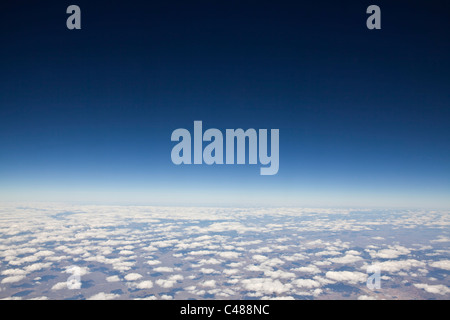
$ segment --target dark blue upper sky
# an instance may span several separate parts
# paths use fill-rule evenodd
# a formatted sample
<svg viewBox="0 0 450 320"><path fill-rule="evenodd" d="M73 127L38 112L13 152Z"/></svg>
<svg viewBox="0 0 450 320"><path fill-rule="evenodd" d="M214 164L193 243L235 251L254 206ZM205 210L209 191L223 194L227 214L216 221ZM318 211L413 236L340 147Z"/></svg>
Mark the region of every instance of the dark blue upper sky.
<svg viewBox="0 0 450 320"><path fill-rule="evenodd" d="M450 5L444 1L164 1L73 1L16 1L0 6L0 200L67 200L109 202L113 201L163 204L272 205L309 205L450 206ZM202 120L204 128L280 128L280 170L276 176L259 176L259 165L231 166L175 166L170 159L172 131L179 128L193 129L193 120ZM72 4L80 5L82 30L67 30L65 9ZM381 30L367 30L365 9L373 3L381 7Z"/></svg>

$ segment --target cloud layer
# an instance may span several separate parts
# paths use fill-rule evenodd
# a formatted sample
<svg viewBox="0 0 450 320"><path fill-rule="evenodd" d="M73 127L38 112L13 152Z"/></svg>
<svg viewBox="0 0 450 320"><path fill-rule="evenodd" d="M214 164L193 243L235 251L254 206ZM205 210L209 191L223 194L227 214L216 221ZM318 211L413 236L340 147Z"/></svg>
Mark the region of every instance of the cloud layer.
<svg viewBox="0 0 450 320"><path fill-rule="evenodd" d="M183 208L132 206L85 206L61 204L2 204L0 210L0 298L7 299L215 299L394 299L399 298L450 299L448 274L450 267L448 244L449 212L418 210L390 210L279 208ZM367 278L380 270L381 289L372 290L366 286Z"/></svg>

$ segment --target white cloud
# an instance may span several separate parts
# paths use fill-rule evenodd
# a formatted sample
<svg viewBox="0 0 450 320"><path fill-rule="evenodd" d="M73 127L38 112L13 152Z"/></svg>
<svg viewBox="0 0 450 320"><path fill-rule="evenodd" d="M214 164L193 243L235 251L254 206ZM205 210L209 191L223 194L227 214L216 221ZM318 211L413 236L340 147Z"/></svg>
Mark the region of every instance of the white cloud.
<svg viewBox="0 0 450 320"><path fill-rule="evenodd" d="M222 261L214 258L209 258L211 259L202 259L197 263L200 265L210 264L215 265L213 264L218 264L222 263Z"/></svg>
<svg viewBox="0 0 450 320"><path fill-rule="evenodd" d="M25 279L25 275L13 275L15 276L10 276L3 279L2 279L1 283L4 284L9 283L13 283L18 282L24 279Z"/></svg>
<svg viewBox="0 0 450 320"><path fill-rule="evenodd" d="M117 298L121 295L116 294L101 292L100 292L86 299L89 300L112 300Z"/></svg>
<svg viewBox="0 0 450 320"><path fill-rule="evenodd" d="M214 252L207 250L200 250L196 251L193 251L189 252L189 255L206 255L213 254Z"/></svg>
<svg viewBox="0 0 450 320"><path fill-rule="evenodd" d="M303 254L297 253L296 253L292 255L283 255L283 259L287 261L298 261L302 260L307 259L307 256Z"/></svg>
<svg viewBox="0 0 450 320"><path fill-rule="evenodd" d="M170 288L174 286L176 282L176 281L173 280L159 279L157 281L156 279L156 284L160 286L161 287L166 288Z"/></svg>
<svg viewBox="0 0 450 320"><path fill-rule="evenodd" d="M39 257L45 257L49 256L54 255L54 252L47 250L41 250L43 251L36 252L34 255L34 256Z"/></svg>
<svg viewBox="0 0 450 320"><path fill-rule="evenodd" d="M432 267L441 269L446 270L450 270L450 260L443 260L439 261L436 261L428 264Z"/></svg>
<svg viewBox="0 0 450 320"><path fill-rule="evenodd" d="M438 236L438 239L432 240L429 242L435 243L446 242L450 242L450 238L445 236Z"/></svg>
<svg viewBox="0 0 450 320"><path fill-rule="evenodd" d="M340 282L347 282L351 284L355 284L359 282L365 282L367 279L367 274L355 271L356 272L344 271L328 271L325 276L330 279Z"/></svg>
<svg viewBox="0 0 450 320"><path fill-rule="evenodd" d="M261 255L254 255L253 254L252 259L257 261L259 262L262 262L268 259L268 257Z"/></svg>
<svg viewBox="0 0 450 320"><path fill-rule="evenodd" d="M215 287L216 283L216 281L214 280L208 280L203 282L202 281L201 286L206 287Z"/></svg>
<svg viewBox="0 0 450 320"><path fill-rule="evenodd" d="M313 263L317 266L329 266L333 264L329 261L324 260L322 261L316 261Z"/></svg>
<svg viewBox="0 0 450 320"><path fill-rule="evenodd" d="M176 281L180 281L184 279L185 278L181 275L171 275L169 278L169 280Z"/></svg>
<svg viewBox="0 0 450 320"><path fill-rule="evenodd" d="M262 300L295 300L295 298L291 296L285 296L275 297L265 296L260 299Z"/></svg>
<svg viewBox="0 0 450 320"><path fill-rule="evenodd" d="M389 246L389 248L380 250L377 252L373 251L369 251L369 255L370 254L372 258L390 259L394 259L398 257L403 255L407 255L411 252L409 249L402 246L396 245L398 246Z"/></svg>
<svg viewBox="0 0 450 320"><path fill-rule="evenodd" d="M281 270L275 270L277 271L269 270L265 270L264 273L264 275L270 277L274 279L278 278L283 279L288 279L295 278L295 274L294 273Z"/></svg>
<svg viewBox="0 0 450 320"><path fill-rule="evenodd" d="M2 271L1 274L4 275L10 276L15 275L25 275L28 273L24 270L20 269L9 269Z"/></svg>
<svg viewBox="0 0 450 320"><path fill-rule="evenodd" d="M80 267L78 266L73 265L66 267L65 273L74 274L75 274L79 276L83 276L89 273L89 269L86 267Z"/></svg>
<svg viewBox="0 0 450 320"><path fill-rule="evenodd" d="M240 272L239 269L226 269L222 271L223 273L227 275L231 275L238 274Z"/></svg>
<svg viewBox="0 0 450 320"><path fill-rule="evenodd" d="M321 271L317 266L313 265L308 265L310 266L301 267L290 270L293 271L308 273L315 274L322 272Z"/></svg>
<svg viewBox="0 0 450 320"><path fill-rule="evenodd" d="M341 252L333 250L329 250L327 251L323 251L315 253L315 256L333 256L340 255L341 253Z"/></svg>
<svg viewBox="0 0 450 320"><path fill-rule="evenodd" d="M317 297L318 296L323 293L323 290L319 288L317 288L312 291L313 296Z"/></svg>
<svg viewBox="0 0 450 320"><path fill-rule="evenodd" d="M131 269L135 264L135 262L127 261L114 260L112 263L113 267L113 269L120 271L127 271Z"/></svg>
<svg viewBox="0 0 450 320"><path fill-rule="evenodd" d="M228 259L234 259L239 257L240 255L240 253L238 252L228 251L224 251L226 252L219 252L218 255L223 258Z"/></svg>
<svg viewBox="0 0 450 320"><path fill-rule="evenodd" d="M85 297L106 290L100 294L107 298L110 291L105 288L122 289L124 299L134 298L133 289L151 289L151 297L138 293L144 298L160 298L169 291L162 287L195 287L178 293L179 297L198 298L206 294L221 298L234 299L242 297L275 298L328 295L331 290L320 287L340 281L351 283L364 276L337 274L333 264L363 266L358 271L366 274L367 263L380 266L382 279L392 284L388 296L414 298L418 291L443 293L447 284L442 277L432 279L434 267L449 271L448 249L444 245L448 240L445 230L448 213L436 211L395 211L380 215L361 215L359 208L354 216L352 210L281 208L221 208L173 208L138 206L88 206L48 204L21 209L0 204L0 234L6 235L0 246L1 281L8 281L9 277L31 275L29 282L35 286L33 296L45 296L50 299L70 297L77 293L67 290L67 282L54 283L41 280L48 275L55 275L58 281L63 281L72 273L62 274L57 270L68 264L90 265L93 282L103 288L86 288ZM430 237L417 237L410 245L398 246L395 229L419 227L424 229ZM13 294L19 290L13 285L1 284L0 299ZM167 272L157 284L155 279L145 279L155 271ZM316 239L326 234L323 239L308 242L299 236L314 232ZM78 213L55 220L55 214L68 211ZM129 273L138 273L139 279L126 281L123 277ZM359 237L339 232L344 230L359 230ZM404 281L419 283L419 287L410 286L405 292ZM376 226L382 226L383 234L374 234ZM331 295L339 299L342 293L334 291ZM363 262L362 257L370 256L373 261ZM119 276L110 276L115 270L120 270ZM247 290L253 285L261 290ZM142 224L142 228L135 228L133 224ZM438 287L423 284L424 280ZM356 281L363 290L366 285ZM203 287L209 281L215 285ZM371 232L363 233L372 228Z"/></svg>
<svg viewBox="0 0 450 320"><path fill-rule="evenodd" d="M292 284L282 284L279 280L275 280L271 278L253 278L249 279L245 279L241 281L244 288L249 291L254 291L260 296L267 294L281 294L287 292L292 288Z"/></svg>
<svg viewBox="0 0 450 320"><path fill-rule="evenodd" d="M152 269L156 272L173 272L174 270L173 268L169 267L159 267Z"/></svg>
<svg viewBox="0 0 450 320"><path fill-rule="evenodd" d="M63 282L59 282L54 285L51 289L52 290L56 290L67 289L67 282L65 281Z"/></svg>
<svg viewBox="0 0 450 320"><path fill-rule="evenodd" d="M450 289L446 286L441 284L437 285L433 285L425 284L421 283L423 284L414 284L414 286L420 289L422 289L429 293L443 295L450 293Z"/></svg>
<svg viewBox="0 0 450 320"><path fill-rule="evenodd" d="M40 296L40 297L31 298L28 300L49 300L48 297L44 296Z"/></svg>
<svg viewBox="0 0 450 320"><path fill-rule="evenodd" d="M298 287L309 288L314 288L319 287L322 285L318 281L310 279L297 279L292 282L292 283Z"/></svg>
<svg viewBox="0 0 450 320"><path fill-rule="evenodd" d="M202 268L201 267L200 272L206 274L218 273L219 272L214 269L210 268Z"/></svg>
<svg viewBox="0 0 450 320"><path fill-rule="evenodd" d="M358 296L357 300L377 300L377 298L372 296L365 295L361 295L359 296Z"/></svg>
<svg viewBox="0 0 450 320"><path fill-rule="evenodd" d="M122 250L118 253L121 255L133 255L134 253L133 251L127 250Z"/></svg>
<svg viewBox="0 0 450 320"><path fill-rule="evenodd" d="M120 280L120 278L116 275L112 275L114 276L110 276L106 278L106 281L109 282L119 282Z"/></svg>
<svg viewBox="0 0 450 320"><path fill-rule="evenodd" d="M282 260L278 258L273 258L265 261L261 264L263 266L274 267L276 266L285 264L285 261Z"/></svg>
<svg viewBox="0 0 450 320"><path fill-rule="evenodd" d="M158 298L156 296L152 295L150 296L145 297L143 298L134 298L134 300L158 300Z"/></svg>
<svg viewBox="0 0 450 320"><path fill-rule="evenodd" d="M46 262L48 263L37 263L26 266L24 269L28 272L40 271L40 270L49 268L52 264L51 262Z"/></svg>
<svg viewBox="0 0 450 320"><path fill-rule="evenodd" d="M425 262L420 261L413 259L407 259L409 260L405 260L387 261L374 263L373 265L369 266L369 268L375 267L380 269L382 273L383 272L398 272L402 270L406 270L407 271L413 268L425 267Z"/></svg>
<svg viewBox="0 0 450 320"><path fill-rule="evenodd" d="M127 274L124 278L129 281L135 281L143 277L141 276L143 275L136 273L129 273L131 274Z"/></svg>
<svg viewBox="0 0 450 320"><path fill-rule="evenodd" d="M147 281L143 281L138 284L137 283L137 288L142 289L149 289L153 287L153 282L149 280L145 280Z"/></svg>
<svg viewBox="0 0 450 320"><path fill-rule="evenodd" d="M330 258L329 261L339 264L350 264L363 260L360 256L356 255L348 254L344 256L336 258Z"/></svg>

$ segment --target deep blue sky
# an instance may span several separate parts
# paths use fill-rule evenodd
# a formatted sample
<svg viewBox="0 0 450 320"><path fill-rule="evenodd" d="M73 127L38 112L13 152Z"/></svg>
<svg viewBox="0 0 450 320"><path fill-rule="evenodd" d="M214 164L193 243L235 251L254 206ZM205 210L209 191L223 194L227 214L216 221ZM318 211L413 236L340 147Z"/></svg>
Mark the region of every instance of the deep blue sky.
<svg viewBox="0 0 450 320"><path fill-rule="evenodd" d="M32 1L17 1L0 7L0 200L60 200L162 204L361 206L401 206L450 207L450 5L443 1L190 1L164 1ZM280 170L276 176L259 176L260 165L230 166L175 166L170 159L172 131L179 128L193 129L193 120L202 120L205 128L280 128ZM82 30L67 30L65 9L72 4L80 5L82 15ZM381 6L382 30L367 30L365 9L372 4Z"/></svg>

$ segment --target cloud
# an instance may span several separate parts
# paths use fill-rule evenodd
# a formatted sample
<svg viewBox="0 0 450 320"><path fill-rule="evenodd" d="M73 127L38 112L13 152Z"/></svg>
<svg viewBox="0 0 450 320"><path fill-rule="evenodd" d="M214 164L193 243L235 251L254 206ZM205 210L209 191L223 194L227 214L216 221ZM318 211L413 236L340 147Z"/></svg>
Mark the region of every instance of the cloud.
<svg viewBox="0 0 450 320"><path fill-rule="evenodd" d="M296 253L292 255L283 255L283 259L287 261L298 261L302 260L307 259L307 256L303 254L297 253Z"/></svg>
<svg viewBox="0 0 450 320"><path fill-rule="evenodd" d="M383 272L398 272L402 270L406 270L407 271L413 268L425 267L425 262L416 260L414 259L409 259L407 260L387 261L375 263L368 268L370 268L374 267L378 268Z"/></svg>
<svg viewBox="0 0 450 320"><path fill-rule="evenodd" d="M157 260L150 260L146 261L146 265L147 264L151 266L157 265L162 263L161 262Z"/></svg>
<svg viewBox="0 0 450 320"><path fill-rule="evenodd" d="M41 250L43 251L36 252L34 255L34 256L39 257L45 257L49 256L54 255L54 252L53 252L49 250Z"/></svg>
<svg viewBox="0 0 450 320"><path fill-rule="evenodd" d="M245 290L256 292L259 296L266 294L282 294L291 290L292 286L291 284L282 284L279 280L275 280L271 278L252 278L250 279L245 279L241 281L242 284Z"/></svg>
<svg viewBox="0 0 450 320"><path fill-rule="evenodd" d="M295 278L296 275L294 273L281 270L271 271L273 270L265 270L264 273L264 275L270 277L274 279L278 278L283 279L290 279Z"/></svg>
<svg viewBox="0 0 450 320"><path fill-rule="evenodd" d="M226 251L224 252L219 252L218 255L223 258L228 259L233 259L238 258L241 254L238 252Z"/></svg>
<svg viewBox="0 0 450 320"><path fill-rule="evenodd" d="M340 255L341 253L341 252L334 250L329 250L327 251L323 251L315 253L315 256L333 256Z"/></svg>
<svg viewBox="0 0 450 320"><path fill-rule="evenodd" d="M253 254L252 259L255 260L259 262L262 262L268 259L268 257L267 256L259 255L254 255Z"/></svg>
<svg viewBox="0 0 450 320"><path fill-rule="evenodd" d="M203 282L202 281L201 286L206 287L215 287L216 285L216 281L214 280L208 280Z"/></svg>
<svg viewBox="0 0 450 320"><path fill-rule="evenodd" d="M49 300L49 298L45 296L42 296L38 297L31 298L28 300Z"/></svg>
<svg viewBox="0 0 450 320"><path fill-rule="evenodd" d="M295 298L291 296L272 297L268 296L265 296L260 299L262 300L295 300Z"/></svg>
<svg viewBox="0 0 450 320"><path fill-rule="evenodd" d="M211 264L215 265L213 264L218 264L222 263L222 261L215 258L211 258L209 259L202 259L197 263L200 265Z"/></svg>
<svg viewBox="0 0 450 320"><path fill-rule="evenodd" d="M25 279L25 275L13 275L15 276L10 276L3 279L2 279L1 283L3 284L12 283L18 282L24 279Z"/></svg>
<svg viewBox="0 0 450 320"><path fill-rule="evenodd" d="M239 233L243 233L249 231L260 231L256 228L247 227L242 224L238 222L216 222L218 223L214 223L207 227L202 228L198 228L194 229L199 232L208 233L217 233L231 231L235 231Z"/></svg>
<svg viewBox="0 0 450 320"><path fill-rule="evenodd" d="M110 290L123 290L119 298L129 299L139 295L144 299L167 297L177 299L195 299L209 297L232 299L247 298L286 298L304 296L309 298L323 294L338 299L344 297L342 292L321 288L339 281L346 284L361 283L366 277L368 263L380 267L382 279L392 284L386 297L395 296L414 298L417 293L445 292L445 279L433 273L449 269L448 251L444 245L447 239L443 233L447 212L384 211L376 215L364 215L359 209L353 214L352 210L281 208L236 209L196 208L173 208L138 206L76 206L50 204L28 209L4 208L0 202L1 219L0 234L6 235L0 245L1 282L16 276L24 277L21 282L1 283L0 298L12 297L24 289L16 283L33 284L33 293L28 296L44 296L50 299L73 297L76 293L67 289L68 282L62 282L73 273L60 274L67 264L89 265L93 287L87 288L85 297L99 292L106 297L111 296ZM419 226L427 231L426 236L418 236L413 240L395 237L395 230L405 227ZM365 227L383 226L383 238L372 239L374 232L364 233ZM59 219L52 218L60 212L78 212ZM405 286L405 279L411 283L412 276L419 287ZM358 237L338 230L359 230ZM164 272L164 276L146 279L154 272ZM55 283L44 280L46 275L55 276ZM299 236L309 231L313 232L308 240ZM350 272L353 267L362 265L359 273ZM152 296L144 295L145 291L135 291L151 289ZM349 296L356 299L360 295L354 292ZM169 296L167 288L175 288ZM373 261L364 262L368 255ZM425 280L434 285L424 285ZM79 273L90 272L87 268Z"/></svg>
<svg viewBox="0 0 450 320"><path fill-rule="evenodd" d="M176 281L180 281L184 279L185 278L181 275L171 275L169 278L169 280Z"/></svg>
<svg viewBox="0 0 450 320"><path fill-rule="evenodd" d="M372 296L364 295L360 295L362 296L358 296L357 300L377 300L377 298Z"/></svg>
<svg viewBox="0 0 450 320"><path fill-rule="evenodd" d="M441 284L437 285L431 285L422 283L420 284L414 284L415 287L425 290L427 292L434 294L444 295L450 293L450 288L449 288L446 286Z"/></svg>
<svg viewBox="0 0 450 320"><path fill-rule="evenodd" d="M152 269L156 272L173 272L174 270L173 268L169 267L159 267Z"/></svg>
<svg viewBox="0 0 450 320"><path fill-rule="evenodd" d="M303 288L314 288L319 287L321 286L320 282L310 279L297 279L292 282L292 283L298 287Z"/></svg>
<svg viewBox="0 0 450 320"><path fill-rule="evenodd" d="M67 289L67 282L65 281L63 282L59 282L52 286L51 290L56 290Z"/></svg>
<svg viewBox="0 0 450 320"><path fill-rule="evenodd" d="M127 250L122 250L118 253L121 255L133 255L134 253L133 251Z"/></svg>
<svg viewBox="0 0 450 320"><path fill-rule="evenodd" d="M365 282L367 279L367 274L355 271L356 272L344 271L329 271L324 275L328 278L339 282L347 282L351 284L356 284L359 282Z"/></svg>
<svg viewBox="0 0 450 320"><path fill-rule="evenodd" d="M66 267L65 273L72 274L80 276L83 276L89 273L89 269L86 267L81 267L73 265Z"/></svg>
<svg viewBox="0 0 450 320"><path fill-rule="evenodd" d="M138 283L136 287L140 289L149 289L153 287L153 282L149 280L145 280L147 281L143 281L139 283Z"/></svg>
<svg viewBox="0 0 450 320"><path fill-rule="evenodd" d="M152 295L142 298L134 298L134 300L158 300L158 298L156 297L157 296Z"/></svg>
<svg viewBox="0 0 450 320"><path fill-rule="evenodd" d="M450 238L445 236L438 236L438 239L432 240L429 242L435 243L450 242Z"/></svg>
<svg viewBox="0 0 450 320"><path fill-rule="evenodd" d="M239 269L224 269L222 272L227 275L234 275L239 273L240 272Z"/></svg>
<svg viewBox="0 0 450 320"><path fill-rule="evenodd" d="M350 264L363 260L360 256L356 255L348 254L344 256L336 258L330 258L329 261L339 264Z"/></svg>
<svg viewBox="0 0 450 320"><path fill-rule="evenodd" d="M428 264L432 267L441 269L446 270L450 270L450 260L443 260L439 261L436 261Z"/></svg>
<svg viewBox="0 0 450 320"><path fill-rule="evenodd" d="M40 270L49 268L52 264L52 262L49 262L45 263L37 263L26 266L24 269L28 272L40 271Z"/></svg>
<svg viewBox="0 0 450 320"><path fill-rule="evenodd" d="M310 266L301 267L290 270L293 271L308 273L314 274L321 273L321 271L317 266L313 265L308 265Z"/></svg>
<svg viewBox="0 0 450 320"><path fill-rule="evenodd" d="M111 261L113 268L114 269L120 271L127 271L131 269L135 264L135 262L129 261L123 261L115 259L112 261Z"/></svg>
<svg viewBox="0 0 450 320"><path fill-rule="evenodd" d="M157 281L156 279L156 284L160 286L161 287L165 288L169 288L173 287L176 283L176 281L174 280L158 279Z"/></svg>
<svg viewBox="0 0 450 320"><path fill-rule="evenodd" d="M402 246L396 245L398 246L390 246L389 249L384 249L380 250L377 252L373 251L369 251L369 255L370 254L372 258L390 259L394 259L400 257L398 256L407 255L412 251Z"/></svg>
<svg viewBox="0 0 450 320"><path fill-rule="evenodd" d="M120 295L111 293L100 292L86 299L89 300L112 300L117 298L121 296Z"/></svg>
<svg viewBox="0 0 450 320"><path fill-rule="evenodd" d="M109 282L119 282L120 280L120 278L116 275L112 275L114 276L110 276L106 278L106 281Z"/></svg>
<svg viewBox="0 0 450 320"><path fill-rule="evenodd" d="M210 268L201 268L200 271L201 273L208 274L218 273L218 271L214 269Z"/></svg>
<svg viewBox="0 0 450 320"><path fill-rule="evenodd" d="M269 259L263 262L261 265L267 267L273 267L285 264L285 261L282 260L278 258L271 258L273 259Z"/></svg>
<svg viewBox="0 0 450 320"><path fill-rule="evenodd" d="M8 269L1 272L2 275L12 276L21 275L25 275L28 273L24 270L20 269Z"/></svg>
<svg viewBox="0 0 450 320"><path fill-rule="evenodd" d="M136 273L129 273L131 274L127 274L124 278L129 281L135 281L143 277L141 276L143 275Z"/></svg>

